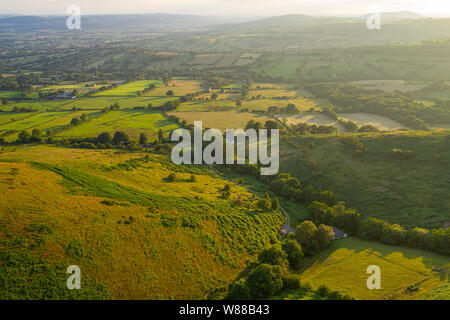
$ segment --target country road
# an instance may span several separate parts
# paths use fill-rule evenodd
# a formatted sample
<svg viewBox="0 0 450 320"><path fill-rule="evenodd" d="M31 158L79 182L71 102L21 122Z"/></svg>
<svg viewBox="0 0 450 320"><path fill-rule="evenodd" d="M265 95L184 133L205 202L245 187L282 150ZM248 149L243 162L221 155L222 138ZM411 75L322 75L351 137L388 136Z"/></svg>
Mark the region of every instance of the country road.
<svg viewBox="0 0 450 320"><path fill-rule="evenodd" d="M280 205L280 211L281 211L285 218L285 223L282 225L281 230L285 230L286 234L295 232L295 228L290 227L290 218L286 210ZM215 170L213 165L210 165L210 168L213 173L221 178L226 180L234 184L243 188L249 192L257 195L259 194L255 191L249 188L238 183L227 177L220 174Z"/></svg>

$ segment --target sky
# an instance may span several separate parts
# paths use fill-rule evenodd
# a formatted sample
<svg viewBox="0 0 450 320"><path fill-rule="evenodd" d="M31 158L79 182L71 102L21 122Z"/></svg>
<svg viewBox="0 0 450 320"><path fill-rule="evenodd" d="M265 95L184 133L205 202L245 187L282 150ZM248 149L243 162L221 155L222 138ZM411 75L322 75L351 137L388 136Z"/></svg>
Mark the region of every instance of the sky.
<svg viewBox="0 0 450 320"><path fill-rule="evenodd" d="M378 12L387 12L408 10L430 16L443 16L450 17L450 0L15 0L11 1L0 0L0 14L6 14L11 13L33 15L44 15L49 14L66 15L67 9L70 5L79 5L82 14L123 13L163 13L186 14L215 15L269 16L291 14L336 15L355 15Z"/></svg>

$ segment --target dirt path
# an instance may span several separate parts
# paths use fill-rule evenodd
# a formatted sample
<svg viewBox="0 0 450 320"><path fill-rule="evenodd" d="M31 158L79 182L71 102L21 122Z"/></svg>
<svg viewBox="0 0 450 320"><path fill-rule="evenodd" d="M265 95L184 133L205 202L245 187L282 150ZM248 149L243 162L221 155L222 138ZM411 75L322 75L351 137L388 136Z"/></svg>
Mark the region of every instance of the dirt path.
<svg viewBox="0 0 450 320"><path fill-rule="evenodd" d="M286 210L280 205L280 210L285 218L285 223L282 225L281 230L285 230L286 234L295 232L295 229L290 226L290 218ZM243 188L249 192L257 195L259 194L255 191L245 186L238 183L227 177L220 174L214 169L213 165L210 165L210 168L213 173L221 178L226 180L234 184Z"/></svg>

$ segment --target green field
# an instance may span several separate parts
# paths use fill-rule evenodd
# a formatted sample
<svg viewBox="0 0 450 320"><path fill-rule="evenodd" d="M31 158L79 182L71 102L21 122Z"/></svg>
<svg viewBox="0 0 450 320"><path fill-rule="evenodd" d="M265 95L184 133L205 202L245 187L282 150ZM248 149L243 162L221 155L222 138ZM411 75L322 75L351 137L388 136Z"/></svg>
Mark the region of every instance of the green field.
<svg viewBox="0 0 450 320"><path fill-rule="evenodd" d="M390 246L379 243L350 238L333 242L330 247L321 252L316 256L305 261L306 265L300 273L302 281L310 283L315 288L324 283L331 289L346 293L357 299L372 299L383 300L402 299L413 300L431 296L435 299L449 299L449 291L443 288L448 288L448 269L450 265L450 260L444 256L420 250L401 247ZM381 290L369 290L365 282L369 276L366 272L367 267L373 265L380 267L381 273ZM414 290L407 289L413 286Z"/></svg>
<svg viewBox="0 0 450 320"><path fill-rule="evenodd" d="M186 120L188 124L192 124L196 121L202 121L203 125L203 128L213 128L221 130L245 128L246 124L251 120L257 121L263 124L268 120L273 119L267 116L255 114L246 112L226 111L219 111L215 112L171 112L167 114L171 115L175 115L182 120Z"/></svg>
<svg viewBox="0 0 450 320"><path fill-rule="evenodd" d="M161 128L163 132L167 132L177 128L177 125L166 119L161 113L148 111L127 111L112 111L95 118L87 123L71 128L56 135L56 137L95 137L103 132L113 133L117 131L122 131L128 134L131 139L138 140L140 133L145 133L149 139L150 138L154 137Z"/></svg>
<svg viewBox="0 0 450 320"><path fill-rule="evenodd" d="M136 96L137 91L141 91L146 88L152 84L159 86L162 82L157 80L141 80L139 81L135 81L121 85L118 86L118 87L103 91L96 93L95 96L132 96L130 97Z"/></svg>

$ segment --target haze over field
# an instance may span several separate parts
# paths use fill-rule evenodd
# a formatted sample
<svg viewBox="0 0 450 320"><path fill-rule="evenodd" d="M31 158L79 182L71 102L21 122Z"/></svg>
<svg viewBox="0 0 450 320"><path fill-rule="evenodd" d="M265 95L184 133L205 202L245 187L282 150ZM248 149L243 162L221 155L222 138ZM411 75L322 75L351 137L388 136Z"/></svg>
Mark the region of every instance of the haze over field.
<svg viewBox="0 0 450 320"><path fill-rule="evenodd" d="M219 15L229 14L234 15L246 15L250 16L261 15L271 16L297 13L323 15L358 15L372 12L391 11L412 11L426 15L437 16L450 16L450 3L445 0L431 0L427 1L417 0L395 0L391 1L381 0L291 0L280 1L260 0L172 0L168 1L144 0L131 0L127 1L117 0L98 0L94 1L88 0L66 1L56 0L42 0L38 2L31 0L19 0L11 3L4 2L0 4L0 13L17 13L33 15L42 14L64 14L67 7L74 4L80 6L85 14L123 13L177 13Z"/></svg>

